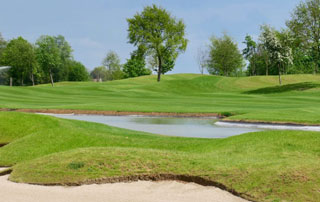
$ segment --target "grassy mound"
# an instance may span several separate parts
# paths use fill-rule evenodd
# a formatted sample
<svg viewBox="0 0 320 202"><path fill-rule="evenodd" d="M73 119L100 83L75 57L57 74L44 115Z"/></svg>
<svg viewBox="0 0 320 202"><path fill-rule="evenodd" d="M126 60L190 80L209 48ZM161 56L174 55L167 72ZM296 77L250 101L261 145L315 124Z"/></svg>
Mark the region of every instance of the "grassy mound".
<svg viewBox="0 0 320 202"><path fill-rule="evenodd" d="M147 76L136 78L102 83L84 82L65 82L59 83L53 88L49 85L42 85L34 87L14 87L0 86L0 108L58 109L93 110L97 110L143 112L168 112L191 113L212 113L235 114L231 119L236 120L253 120L300 123L311 124L320 124L320 75L291 75L283 76L283 86L278 86L278 78L275 76L263 76L235 78L189 74L163 75L163 79L160 83L156 82L155 76Z"/></svg>
<svg viewBox="0 0 320 202"><path fill-rule="evenodd" d="M270 131L251 133L224 139L203 139L170 137L126 130L93 123L60 119L39 115L10 112L0 112L0 119L9 121L0 123L0 140L10 140L9 144L0 149L0 165L7 166L13 166L13 171L10 177L11 181L44 184L74 184L98 181L102 179L129 179L133 176L151 176L163 174L193 176L200 177L206 180L220 184L239 193L246 198L262 201L284 200L291 201L320 201L320 196L319 192L320 176L319 168L320 164L320 133L316 132L290 131ZM13 127L20 133L13 133Z"/></svg>

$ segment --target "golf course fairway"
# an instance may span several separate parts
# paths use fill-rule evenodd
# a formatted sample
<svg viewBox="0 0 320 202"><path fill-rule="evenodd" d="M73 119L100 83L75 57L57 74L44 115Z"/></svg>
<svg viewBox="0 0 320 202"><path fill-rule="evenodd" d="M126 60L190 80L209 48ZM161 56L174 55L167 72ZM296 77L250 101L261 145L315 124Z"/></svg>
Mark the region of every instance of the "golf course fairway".
<svg viewBox="0 0 320 202"><path fill-rule="evenodd" d="M73 83L69 82L57 83L55 87L44 85L32 87L12 87L0 86L0 108L13 112L4 111L0 112L0 145L6 145L0 148L0 166L9 166L12 170L9 179L16 182L51 185L72 185L126 181L132 181L140 179L151 180L161 180L168 179L194 182L204 185L217 186L243 198L256 201L320 201L320 133L301 131L270 131L255 132L222 139L208 139L172 137L122 129L96 123L63 119L42 115L14 111L18 109L51 110L105 111L120 112L170 113L213 114L224 116L226 120L257 122L265 122L320 125L320 76L312 75L297 75L283 76L283 86L277 85L277 77L270 76L233 78L188 74L166 75L159 84L153 76L149 76L103 83L83 82Z"/></svg>

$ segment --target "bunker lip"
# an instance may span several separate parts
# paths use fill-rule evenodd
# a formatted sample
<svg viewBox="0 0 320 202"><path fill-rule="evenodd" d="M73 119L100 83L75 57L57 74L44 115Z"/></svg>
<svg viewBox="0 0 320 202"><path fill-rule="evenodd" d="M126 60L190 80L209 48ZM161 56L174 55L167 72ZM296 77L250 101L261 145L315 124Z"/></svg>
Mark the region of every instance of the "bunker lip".
<svg viewBox="0 0 320 202"><path fill-rule="evenodd" d="M37 113L41 113L62 114L73 114L94 115L107 115L118 116L139 115L144 116L165 117L186 117L197 118L208 117L222 118L226 117L216 113L189 113L167 112L137 112L115 111L108 111L88 110L84 110L62 109L12 109L2 108L0 111L13 111L20 112Z"/></svg>
<svg viewBox="0 0 320 202"><path fill-rule="evenodd" d="M4 176L10 174L11 174L12 170L13 172L12 168L8 167L0 167L0 176Z"/></svg>
<svg viewBox="0 0 320 202"><path fill-rule="evenodd" d="M0 143L0 148L8 144L10 143Z"/></svg>
<svg viewBox="0 0 320 202"><path fill-rule="evenodd" d="M139 181L155 181L153 182L162 181L175 181L187 183L193 183L198 184L204 186L210 186L215 187L228 192L234 195L239 197L250 201L255 202L254 197L245 193L241 193L231 188L227 187L221 183L210 180L202 177L196 176L185 175L165 174L150 174L148 175L137 175L129 176L111 177L95 179L86 180L78 182L67 182L61 183L57 182L53 183L25 183L30 185L51 186L76 186L96 184L119 183L127 183ZM9 175L12 170L10 170Z"/></svg>

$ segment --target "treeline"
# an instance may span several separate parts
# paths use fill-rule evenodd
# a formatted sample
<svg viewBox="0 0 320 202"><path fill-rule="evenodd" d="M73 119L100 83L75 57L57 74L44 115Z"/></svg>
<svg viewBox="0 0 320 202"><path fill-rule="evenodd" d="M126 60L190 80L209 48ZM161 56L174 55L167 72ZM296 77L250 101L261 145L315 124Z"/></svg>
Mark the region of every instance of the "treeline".
<svg viewBox="0 0 320 202"><path fill-rule="evenodd" d="M54 82L67 81L85 81L89 79L89 74L84 65L79 62L74 60L72 54L72 48L62 35L54 36L50 36L44 35L38 38L35 44L32 44L25 39L21 37L16 38L6 42L0 34L0 66L11 66L5 71L0 71L0 80L1 84L20 85L33 85L46 83L50 82L53 87Z"/></svg>
<svg viewBox="0 0 320 202"><path fill-rule="evenodd" d="M93 69L90 74L91 78L92 78L96 81L106 81L117 80L126 78L135 77L146 75L150 75L152 73L151 69L146 67L145 57L143 55L139 50L135 51L134 50L132 54L131 52L131 58L127 60L126 64L121 64L120 58L119 57L116 52L112 51L109 51L106 56L102 61L102 65Z"/></svg>
<svg viewBox="0 0 320 202"><path fill-rule="evenodd" d="M235 76L246 75L250 76L261 75L279 75L279 82L281 85L281 75L285 74L318 73L320 66L320 0L307 0L298 5L293 12L290 19L286 22L286 27L278 30L271 26L265 24L260 27L261 33L256 41L248 34L243 42L247 47L241 52L236 43L232 38L226 34L220 38L212 37L208 48L198 50L197 59L200 70L203 74L205 68L211 74L227 76ZM244 59L248 61L247 69L243 68L246 66Z"/></svg>

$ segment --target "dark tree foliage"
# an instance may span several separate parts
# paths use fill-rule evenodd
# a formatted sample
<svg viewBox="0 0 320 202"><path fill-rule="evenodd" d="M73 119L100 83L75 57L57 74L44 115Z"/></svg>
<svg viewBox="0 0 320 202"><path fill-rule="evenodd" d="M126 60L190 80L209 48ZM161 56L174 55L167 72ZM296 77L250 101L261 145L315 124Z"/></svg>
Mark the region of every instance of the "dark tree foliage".
<svg viewBox="0 0 320 202"><path fill-rule="evenodd" d="M68 69L68 81L88 81L89 79L89 74L87 70L83 64L79 62L75 61L68 61L67 67Z"/></svg>
<svg viewBox="0 0 320 202"><path fill-rule="evenodd" d="M33 86L35 84L34 77L35 72L36 74L37 63L35 54L33 46L26 40L21 37L19 37L16 39L11 40L3 51L2 54L2 60L3 64L7 66L11 66L11 67L8 72L10 77L12 77L15 85L23 85L25 84L25 80L29 77L32 82Z"/></svg>

